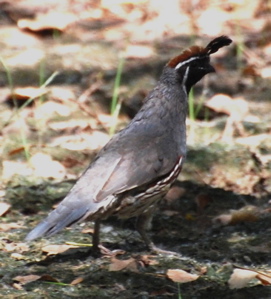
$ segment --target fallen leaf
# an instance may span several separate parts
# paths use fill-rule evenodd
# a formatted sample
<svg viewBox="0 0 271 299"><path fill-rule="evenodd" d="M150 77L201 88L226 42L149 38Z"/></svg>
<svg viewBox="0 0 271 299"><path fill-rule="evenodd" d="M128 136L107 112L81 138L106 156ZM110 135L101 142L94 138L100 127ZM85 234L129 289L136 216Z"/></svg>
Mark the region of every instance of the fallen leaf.
<svg viewBox="0 0 271 299"><path fill-rule="evenodd" d="M70 13L58 12L52 12L43 15L39 15L38 18L34 19L20 19L17 23L17 25L20 29L33 31L36 32L46 30L56 30L63 31L65 30L67 26L76 21L77 17L76 15Z"/></svg>
<svg viewBox="0 0 271 299"><path fill-rule="evenodd" d="M11 255L11 259L12 258L16 260L23 260L28 259L26 257L21 254L17 253L12 253Z"/></svg>
<svg viewBox="0 0 271 299"><path fill-rule="evenodd" d="M13 283L12 285L15 289L19 290L23 290L23 287L18 283Z"/></svg>
<svg viewBox="0 0 271 299"><path fill-rule="evenodd" d="M18 100L21 100L34 99L39 97L49 92L47 90L43 88L33 87L24 87L22 88L16 88L12 95L11 93L9 96L11 98L15 97L17 101Z"/></svg>
<svg viewBox="0 0 271 299"><path fill-rule="evenodd" d="M75 279L69 284L73 285L76 285L82 282L84 279L83 277L79 277Z"/></svg>
<svg viewBox="0 0 271 299"><path fill-rule="evenodd" d="M271 283L271 272L270 270L260 271L252 269L248 269L242 268L243 269L237 268L239 269L234 269L234 270L228 282L230 287L230 288L234 289L235 288L242 288L246 287L249 283L251 283L253 279L257 279L259 281L258 282L255 280L255 284L259 284L260 283L265 286L269 286Z"/></svg>
<svg viewBox="0 0 271 299"><path fill-rule="evenodd" d="M263 285L267 286L271 285L271 277L270 275L260 274L259 274L255 276L257 277L255 278L259 279L262 284Z"/></svg>
<svg viewBox="0 0 271 299"><path fill-rule="evenodd" d="M218 223L222 225L229 225L231 223L232 219L232 215L230 214L222 214L218 216L213 219L213 223Z"/></svg>
<svg viewBox="0 0 271 299"><path fill-rule="evenodd" d="M11 179L14 175L30 176L32 175L32 171L30 167L28 166L26 162L8 161L7 160L2 162L2 168L3 166L2 175L2 179L7 180Z"/></svg>
<svg viewBox="0 0 271 299"><path fill-rule="evenodd" d="M181 283L185 283L190 282L196 280L201 276L198 275L189 273L183 270L177 269L169 269L166 274L168 278L175 282Z"/></svg>
<svg viewBox="0 0 271 299"><path fill-rule="evenodd" d="M34 117L36 121L42 121L43 123L52 118L52 115L56 115L66 117L70 116L72 112L71 108L66 105L58 103L51 101L47 101L49 102L45 102L36 107L34 111Z"/></svg>
<svg viewBox="0 0 271 299"><path fill-rule="evenodd" d="M24 285L31 282L39 280L46 281L55 282L59 282L59 281L51 276L52 275L45 274L41 276L37 275L29 274L31 275L20 276L16 276L13 280L20 283L20 285ZM14 287L18 288L15 286L14 286Z"/></svg>
<svg viewBox="0 0 271 299"><path fill-rule="evenodd" d="M22 253L23 252L29 251L29 246L25 243L20 243L8 242L10 243L6 243L4 248L3 250L7 252L17 251Z"/></svg>
<svg viewBox="0 0 271 299"><path fill-rule="evenodd" d="M8 210L10 209L11 205L7 203L3 202L0 202L0 216L2 216L7 213ZM0 229L1 231L1 227Z"/></svg>
<svg viewBox="0 0 271 299"><path fill-rule="evenodd" d="M245 76L255 77L258 76L258 71L256 67L254 66L256 65L246 65L242 70L242 75Z"/></svg>
<svg viewBox="0 0 271 299"><path fill-rule="evenodd" d="M170 188L165 197L166 200L170 202L171 202L175 201L179 199L185 194L186 190L186 189L183 188L178 186L174 186Z"/></svg>
<svg viewBox="0 0 271 299"><path fill-rule="evenodd" d="M25 276L17 276L14 278L13 279L13 280L18 282L22 285L35 281L39 280L42 277L38 275L27 275Z"/></svg>
<svg viewBox="0 0 271 299"><path fill-rule="evenodd" d="M20 148L13 149L7 153L9 154L7 155L12 156L18 154L25 151L27 149L24 147L18 147ZM28 147L31 148L34 146L32 145L30 146Z"/></svg>
<svg viewBox="0 0 271 299"><path fill-rule="evenodd" d="M233 225L242 222L251 222L256 221L259 217L259 211L257 207L252 205L248 205L238 210L231 210L230 214L223 214L214 218L213 222L217 223L217 222L222 224L223 225Z"/></svg>
<svg viewBox="0 0 271 299"><path fill-rule="evenodd" d="M61 245L48 245L42 248L42 251L46 253L47 253L48 257L50 255L54 255L62 253L72 248L77 248L77 246L71 245L67 245L63 244Z"/></svg>
<svg viewBox="0 0 271 299"><path fill-rule="evenodd" d="M65 168L60 162L53 160L51 156L43 153L36 153L29 159L29 163L30 163L34 170L35 175L38 177L63 178L65 177L66 172Z"/></svg>
<svg viewBox="0 0 271 299"><path fill-rule="evenodd" d="M246 287L252 280L256 278L257 274L256 272L250 270L238 269L234 269L234 270L228 282L230 289L238 289Z"/></svg>
<svg viewBox="0 0 271 299"><path fill-rule="evenodd" d="M218 112L233 116L235 120L243 120L246 115L247 115L249 110L247 101L246 101L242 98L231 98L230 96L223 94L217 94L208 100L205 105L215 111Z"/></svg>
<svg viewBox="0 0 271 299"><path fill-rule="evenodd" d="M123 269L129 270L133 272L138 272L136 259L132 258L125 260L120 260L112 256L111 263L109 266L109 271L118 271L125 270Z"/></svg>

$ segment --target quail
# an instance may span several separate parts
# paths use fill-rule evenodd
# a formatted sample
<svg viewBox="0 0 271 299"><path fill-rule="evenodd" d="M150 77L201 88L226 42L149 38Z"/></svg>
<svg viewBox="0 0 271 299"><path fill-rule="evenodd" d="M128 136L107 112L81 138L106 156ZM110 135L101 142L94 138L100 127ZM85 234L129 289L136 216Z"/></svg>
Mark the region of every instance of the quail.
<svg viewBox="0 0 271 299"><path fill-rule="evenodd" d="M226 36L220 36L211 41L206 47L193 46L183 52L169 61L164 68L157 84L145 99L141 108L126 128L120 131L103 147L60 204L39 224L27 235L26 240L30 241L39 237L52 235L64 228L80 221L87 220L94 221L93 246L97 250L99 243L99 235L100 221L110 216L116 216L120 218L126 218L137 217L137 229L146 245L151 250L156 250L156 248L146 233L146 229L154 212L155 207L159 201L164 196L178 176L181 170L186 154L186 118L188 103L188 94L191 88L208 73L215 72L214 68L210 63L210 55L216 52L222 47L229 45L232 41Z"/></svg>

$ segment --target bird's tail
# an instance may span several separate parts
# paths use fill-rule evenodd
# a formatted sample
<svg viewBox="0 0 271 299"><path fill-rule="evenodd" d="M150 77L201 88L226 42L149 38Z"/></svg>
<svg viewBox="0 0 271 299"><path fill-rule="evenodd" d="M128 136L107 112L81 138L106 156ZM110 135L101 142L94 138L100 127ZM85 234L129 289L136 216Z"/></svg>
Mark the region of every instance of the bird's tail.
<svg viewBox="0 0 271 299"><path fill-rule="evenodd" d="M49 214L47 218L37 225L26 237L26 241L30 241L43 236L50 236L57 233L65 227L70 225L83 219L86 213L87 209L85 206L79 207L77 209L69 210L69 201L65 200L53 211Z"/></svg>

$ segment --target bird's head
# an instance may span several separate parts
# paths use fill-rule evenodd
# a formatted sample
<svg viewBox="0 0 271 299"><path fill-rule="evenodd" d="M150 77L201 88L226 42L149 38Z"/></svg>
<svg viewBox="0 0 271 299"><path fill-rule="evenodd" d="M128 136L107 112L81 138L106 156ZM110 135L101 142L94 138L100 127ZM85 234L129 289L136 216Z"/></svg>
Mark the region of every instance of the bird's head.
<svg viewBox="0 0 271 299"><path fill-rule="evenodd" d="M167 67L174 69L177 73L177 77L180 82L185 88L187 93L190 91L191 87L197 83L200 80L207 74L215 71L214 67L210 63L210 55L218 51L222 47L229 45L233 41L226 36L220 36L211 41L206 47L193 46L188 49L184 51L179 55L175 57L168 62Z"/></svg>

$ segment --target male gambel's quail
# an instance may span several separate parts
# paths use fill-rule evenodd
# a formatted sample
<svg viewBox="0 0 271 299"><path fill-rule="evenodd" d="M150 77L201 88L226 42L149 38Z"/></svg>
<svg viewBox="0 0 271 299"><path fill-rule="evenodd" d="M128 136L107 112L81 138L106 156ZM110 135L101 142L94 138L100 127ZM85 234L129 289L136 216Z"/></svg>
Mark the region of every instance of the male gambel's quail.
<svg viewBox="0 0 271 299"><path fill-rule="evenodd" d="M166 193L179 174L186 154L186 127L185 123L187 111L188 94L192 86L200 80L207 74L216 71L210 63L210 54L217 52L220 48L231 44L231 39L226 36L220 36L211 41L205 48L193 46L168 62L156 86L145 99L142 107L127 127L119 132L108 142L81 176L64 199L55 210L51 212L47 218L39 224L27 235L26 240L32 240L42 236L50 236L58 232L65 227L87 219L95 222L93 241L93 247L97 249L99 242L99 231L100 221L111 215L115 215L122 218L138 217L137 224L137 229L149 249L156 250L156 248L146 234L145 229L154 211L155 205Z"/></svg>

